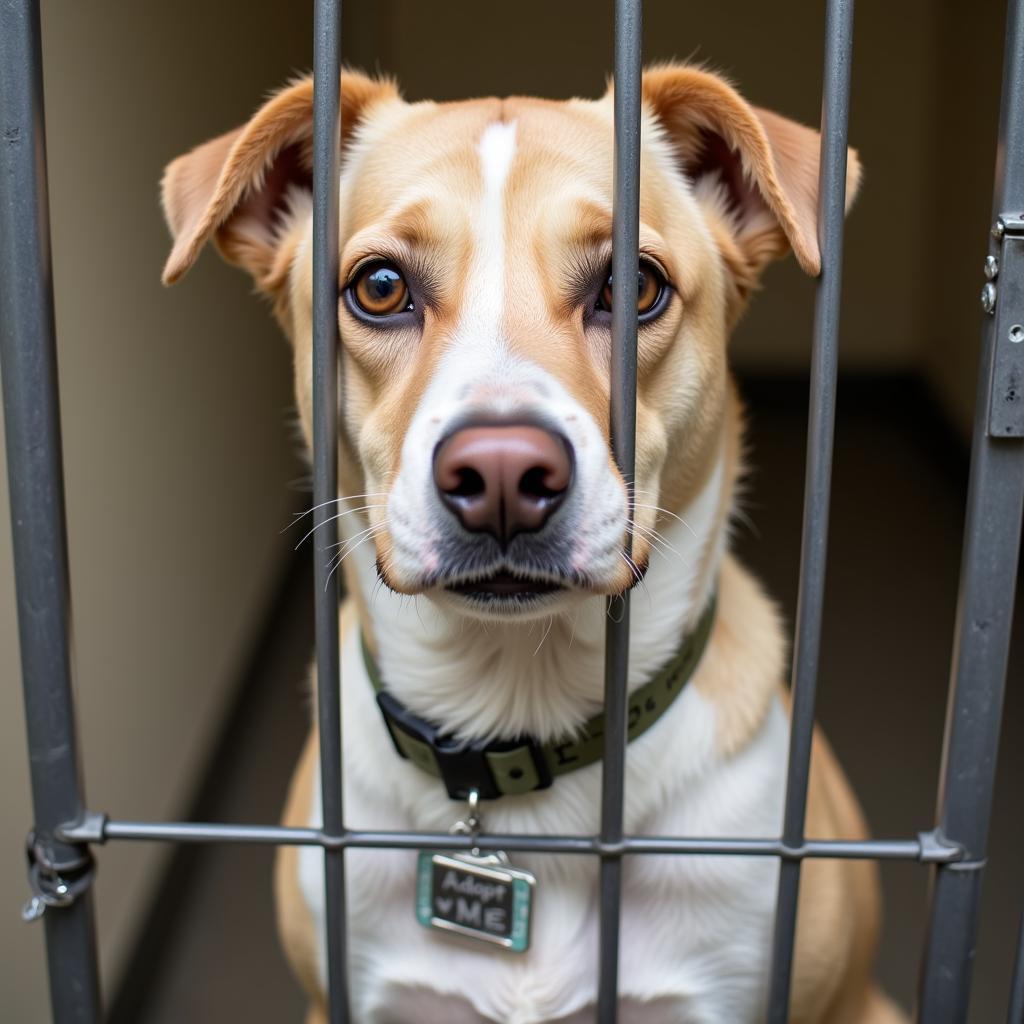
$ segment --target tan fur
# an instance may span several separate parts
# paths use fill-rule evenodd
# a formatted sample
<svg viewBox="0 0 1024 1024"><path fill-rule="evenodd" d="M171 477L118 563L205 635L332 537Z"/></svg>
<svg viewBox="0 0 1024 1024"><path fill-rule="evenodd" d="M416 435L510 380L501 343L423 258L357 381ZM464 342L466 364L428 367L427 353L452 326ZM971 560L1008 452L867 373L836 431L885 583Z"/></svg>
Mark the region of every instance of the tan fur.
<svg viewBox="0 0 1024 1024"><path fill-rule="evenodd" d="M381 336L340 309L346 389L339 472L343 494L386 491L394 478L410 420L451 340L460 312L474 298L473 206L483 187L475 146L488 124L516 121L518 159L505 185L508 274L502 324L508 349L552 374L599 424L607 423L607 338L590 329L565 285L566 258L602 266L610 253L612 136L610 99L559 103L518 97L449 104L403 103L393 85L347 72L342 78L345 165L342 184L340 286L365 258L381 255L418 267L433 285L417 336ZM802 268L815 275L821 266L816 232L819 135L811 129L747 104L723 78L696 68L664 65L644 75L644 159L641 189L641 252L662 264L676 292L671 309L641 333L639 353L637 482L670 511L687 507L724 453L726 480L716 518L724 524L741 466L742 413L726 369L725 341L767 262L792 248ZM294 349L297 402L305 437L311 437L311 261L308 254L309 210L301 205L310 170L312 83L307 77L277 94L244 126L171 163L164 178L163 203L175 241L163 278L172 283L186 272L211 238L227 259L246 268L269 297ZM871 985L870 972L879 916L876 868L868 862L812 861L804 864L793 996L793 1024L898 1024L904 1017ZM716 709L720 752L736 754L756 735L778 690L786 659L779 616L753 580L727 555L720 569L718 618L695 684ZM327 1020L318 986L316 937L298 885L295 849L283 848L276 870L279 929L291 965L311 996L310 1024ZM867 828L834 756L818 735L810 780L806 833L813 838L862 838ZM315 729L296 769L283 821L291 826L308 824L317 754ZM381 572L395 590L417 594L419 583L393 573L388 531L375 539ZM360 588L352 585L346 612L368 627ZM849 152L848 203L861 177L856 154ZM694 181L695 202L681 202L680 172ZM638 534L633 554L643 565L651 545ZM654 527L658 513L637 507L637 523ZM626 567L604 592L616 592L631 583ZM757 679L737 668L753 658L764 670ZM701 569L705 579L715 563L709 555Z"/></svg>
<svg viewBox="0 0 1024 1024"><path fill-rule="evenodd" d="M712 128L740 155L744 172L751 180L774 218L760 220L755 231L741 231L740 238L753 264L760 266L784 253L787 241L803 269L814 276L821 270L817 236L818 165L819 133L771 112L753 107L743 101L727 82L700 69L667 65L647 70L643 80L643 97L668 130L684 164L697 159L699 129ZM848 161L848 202L852 202L860 180L860 166L855 151L850 151Z"/></svg>
<svg viewBox="0 0 1024 1024"><path fill-rule="evenodd" d="M246 267L264 289L273 283L265 278L277 248L271 221L272 210L262 202L261 192L275 159L291 144L300 147L292 170L311 174L312 78L305 78L269 100L248 124L211 141L172 162L165 171L162 189L164 208L175 242L163 273L164 284L174 283L191 267L205 243L217 232L217 243L226 259ZM342 125L349 131L373 104L397 98L397 89L389 82L373 81L361 75L342 74Z"/></svg>
<svg viewBox="0 0 1024 1024"><path fill-rule="evenodd" d="M870 861L808 860L803 865L791 1009L791 1024L906 1024L906 1017L870 982L880 917L877 866ZM773 696L779 695L788 708L789 691L769 684L757 692L731 671L731 660L746 662L754 650L767 664L780 665L783 657L781 631L755 580L728 557L721 568L719 613L711 641L694 684L716 705L721 717L720 745L725 752L741 748L759 725ZM287 957L312 1002L308 1024L327 1019L317 978L317 945L309 913L298 887L295 847L281 847L274 872L279 934ZM814 839L864 839L869 832L855 798L828 743L818 729L814 739L805 832ZM308 826L318 754L318 735L314 727L303 749L290 788L281 824L298 828ZM350 635L343 625L342 637Z"/></svg>
<svg viewBox="0 0 1024 1024"><path fill-rule="evenodd" d="M325 1011L322 994L319 989L315 932L307 906L298 888L297 847L283 846L278 848L275 864L274 879L278 932L283 949L293 971L305 989L311 1002L308 1024L314 1024ZM304 828L309 824L319 755L319 738L315 724L304 746L290 784L281 824L289 827ZM341 609L339 628L343 637L353 621L355 609L351 601L345 601Z"/></svg>
<svg viewBox="0 0 1024 1024"><path fill-rule="evenodd" d="M322 1006L322 995L319 990L315 933L311 917L298 886L297 848L286 846L278 848L274 877L278 932L282 947L293 971L311 1000L311 1020ZM309 823L318 756L318 733L314 727L306 742L292 778L282 820L284 826L305 828Z"/></svg>

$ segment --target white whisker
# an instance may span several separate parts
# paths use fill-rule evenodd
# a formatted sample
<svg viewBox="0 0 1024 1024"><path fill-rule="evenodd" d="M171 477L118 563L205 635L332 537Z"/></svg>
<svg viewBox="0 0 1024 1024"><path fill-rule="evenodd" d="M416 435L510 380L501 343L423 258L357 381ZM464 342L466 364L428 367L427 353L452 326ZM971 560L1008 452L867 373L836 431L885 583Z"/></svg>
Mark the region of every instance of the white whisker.
<svg viewBox="0 0 1024 1024"><path fill-rule="evenodd" d="M634 507L651 510L670 517L676 520L688 530L695 538L697 535L693 529L684 519L675 513L656 505L636 503Z"/></svg>
<svg viewBox="0 0 1024 1024"><path fill-rule="evenodd" d="M413 606L417 616L421 629L427 634L427 629L420 613L420 607L418 599L418 596L413 596Z"/></svg>
<svg viewBox="0 0 1024 1024"><path fill-rule="evenodd" d="M345 516L354 513L366 511L371 509L385 507L383 504L370 504L358 508L350 509L328 518L317 524L303 536L303 538L295 545L295 551L310 537L318 530L329 523L339 520Z"/></svg>
<svg viewBox="0 0 1024 1024"><path fill-rule="evenodd" d="M554 620L554 616L550 616L547 626L533 654L535 658L551 631Z"/></svg>
<svg viewBox="0 0 1024 1024"><path fill-rule="evenodd" d="M343 561L368 541L374 538L386 528L386 521L361 533L344 544L332 563L325 584L325 588ZM344 546L353 545L346 551Z"/></svg>
<svg viewBox="0 0 1024 1024"><path fill-rule="evenodd" d="M580 610L578 607L573 621L568 647L571 650L579 620L580 614Z"/></svg>
<svg viewBox="0 0 1024 1024"><path fill-rule="evenodd" d="M633 559L623 551L620 550L620 555L625 561L631 572L635 580L636 584L642 588L649 602L649 607L653 606L652 598L643 574Z"/></svg>
<svg viewBox="0 0 1024 1024"><path fill-rule="evenodd" d="M660 549L666 549L681 559L685 565L686 560L682 554L655 529L647 527L632 521L630 525L632 529L638 533L653 545L660 545Z"/></svg>
<svg viewBox="0 0 1024 1024"><path fill-rule="evenodd" d="M349 538L340 541L329 547L333 548L343 548L347 546L372 531L380 529L385 523L379 524L372 524L365 529L360 531Z"/></svg>
<svg viewBox="0 0 1024 1024"><path fill-rule="evenodd" d="M370 492L363 494L343 495L318 504L300 513L292 513L293 517L292 522L286 527L279 532L283 533L295 525L306 516L326 506L352 500L375 497L388 497L387 492Z"/></svg>

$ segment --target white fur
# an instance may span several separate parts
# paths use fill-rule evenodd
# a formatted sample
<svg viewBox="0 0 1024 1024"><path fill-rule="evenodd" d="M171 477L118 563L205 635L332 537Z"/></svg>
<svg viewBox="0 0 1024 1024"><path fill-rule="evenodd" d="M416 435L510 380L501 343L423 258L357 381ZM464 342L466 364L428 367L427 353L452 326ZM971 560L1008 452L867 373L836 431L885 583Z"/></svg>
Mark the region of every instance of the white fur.
<svg viewBox="0 0 1024 1024"><path fill-rule="evenodd" d="M575 483L565 507L558 514L573 523L572 568L588 572L599 585L613 579L622 569L620 548L626 504L625 489L609 465L603 431L554 376L510 351L505 342L502 320L505 294L504 188L515 153L515 123L494 123L484 131L479 146L483 187L476 226L475 278L472 301L466 303L454 337L438 365L405 437L399 473L389 493L387 513L393 548L389 571L399 580L410 582L437 567L442 526L450 515L441 505L432 478L432 457L436 444L448 433L452 425L472 413L494 416L539 414L567 437L575 454Z"/></svg>
<svg viewBox="0 0 1024 1024"><path fill-rule="evenodd" d="M447 994L435 1016L420 1016L417 1024L447 1024L454 1020L527 1024L588 1018L595 996L597 864L588 857L520 855L513 860L538 875L531 953L519 958L423 930L414 919L415 855L396 851L349 851L349 897L355 1018L368 1024L398 1024L404 999L419 998L415 988ZM628 859L622 925L621 995L636 1001L623 1017L638 1024L755 1021L761 1004L777 867L772 859L683 857ZM383 671L395 693L409 704L437 697L435 709L463 702L474 711L466 729L485 728L494 716L515 715L535 731L561 732L600 704L604 611L600 597L581 602L576 624L568 614L556 620L542 645L542 623L526 638L527 626L466 624L430 601L414 601L377 589L369 604L376 635L381 638ZM730 760L716 753L714 707L690 684L656 726L628 747L625 828L631 833L701 836L776 835L780 822L787 726L783 711L776 704L754 742ZM446 830L463 811L436 780L398 757L385 733L354 635L344 638L343 671L347 822L352 828ZM634 596L630 685L637 686L668 658L708 596L695 571L703 553L721 551L715 515L724 481L721 463L665 539L680 553L654 552L645 587ZM550 790L485 804L486 827L497 832L593 834L599 826L600 766L594 765L561 777ZM322 936L322 854L307 848L300 855L301 887ZM372 556L356 554L364 587L373 585ZM318 801L309 823L320 824ZM534 701L544 709L534 722Z"/></svg>
<svg viewBox="0 0 1024 1024"><path fill-rule="evenodd" d="M377 586L374 552L368 543L355 550L352 556L368 606L374 636L381 637L380 668L396 696L417 713L443 722L460 734L474 736L530 734L543 741L559 738L580 725L600 708L603 698L603 672L606 607L604 597L579 598L574 607L525 625L520 622L477 623L435 601L401 596ZM678 520L663 529L664 546L652 552L651 564L643 585L634 590L629 687L640 685L673 655L682 635L702 611L715 577L702 582L697 573L708 547L719 542L712 534L723 482L723 466L719 460L700 493ZM343 520L345 532L360 530L347 515ZM618 532L609 541L617 550Z"/></svg>
<svg viewBox="0 0 1024 1024"><path fill-rule="evenodd" d="M500 325L505 295L504 284L505 268L504 219L505 184L515 156L516 123L497 122L488 126L482 135L478 146L483 184L483 196L479 214L476 219L477 253L473 301L466 305L459 333L484 343L496 342L500 335Z"/></svg>
<svg viewBox="0 0 1024 1024"><path fill-rule="evenodd" d="M593 1019L597 954L597 862L588 856L513 856L537 876L531 950L520 957L423 929L414 919L415 853L350 850L347 854L353 1017L362 1024L582 1024ZM467 736L528 733L543 741L566 735L601 707L603 682L605 598L583 596L532 621L476 621L442 599L405 598L378 587L371 543L354 548L352 556L380 652L380 668L393 693L414 711ZM476 244L483 280L411 423L388 507L396 572L412 574L436 560L437 502L429 465L435 444L455 419L481 407L490 413L537 408L564 430L576 453L576 481L564 514L573 516L573 557L595 575L615 572L626 510L624 489L610 468L603 432L554 377L509 352L502 335L504 185L514 157L515 125L496 124L486 129L479 148L484 185ZM620 982L623 1024L715 1024L756 1021L762 1004L777 863L770 858L634 857L625 861ZM633 834L707 836L778 834L787 728L782 708L774 706L757 736L740 754L726 759L716 749L717 722L714 706L691 683L657 724L628 747L625 828ZM721 456L700 493L663 532L665 544L653 551L645 583L634 592L629 687L636 688L668 660L707 602L723 552L725 528L719 515L726 479ZM465 809L448 798L440 782L397 756L376 706L356 635L344 637L342 668L347 826L379 830L447 830ZM560 777L551 789L484 804L485 825L490 832L594 834L599 826L601 765L596 764ZM300 852L300 887L314 917L324 978L322 852L309 847ZM340 520L350 540L363 528L354 514ZM309 824L321 823L318 794Z"/></svg>

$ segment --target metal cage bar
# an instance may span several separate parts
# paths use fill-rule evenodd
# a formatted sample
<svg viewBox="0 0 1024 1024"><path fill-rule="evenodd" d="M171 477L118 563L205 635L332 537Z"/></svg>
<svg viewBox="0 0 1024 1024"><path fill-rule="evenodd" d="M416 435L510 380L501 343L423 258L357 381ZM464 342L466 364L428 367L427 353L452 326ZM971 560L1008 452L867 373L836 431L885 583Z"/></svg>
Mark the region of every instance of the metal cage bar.
<svg viewBox="0 0 1024 1024"><path fill-rule="evenodd" d="M983 328L959 595L938 807L938 832L965 849L965 860L954 868L938 869L933 876L929 927L920 985L918 1019L931 1024L952 1024L966 1019L977 933L981 888L993 798L996 763L1014 603L1024 500L1024 421L1013 424L992 414L1019 406L1014 385L1003 391L996 369L1016 359L1017 389L1024 367L1019 339L1024 318L1024 123L1024 3L1010 0L1008 8L990 256L999 262Z"/></svg>
<svg viewBox="0 0 1024 1024"><path fill-rule="evenodd" d="M88 888L92 865L88 848L57 836L61 822L76 821L83 815L84 800L79 769L72 692L70 641L68 619L69 590L50 242L39 7L36 0L6 0L0 7L0 123L3 127L0 163L0 350L20 645L35 823L36 897L61 898L60 885L81 893L67 905L50 905L44 914L52 1015L57 1024L92 1024L100 1019L100 994L92 901Z"/></svg>
<svg viewBox="0 0 1024 1024"><path fill-rule="evenodd" d="M565 853L603 856L684 854L689 855L767 856L789 859L825 858L842 859L914 860L923 863L947 863L956 861L961 854L959 848L938 841L932 833L924 833L913 839L863 840L805 840L800 846L788 847L779 838L685 837L627 835L612 843L590 835L536 835L481 833L475 837L451 833L348 831L339 836L321 829L280 826L184 822L155 822L112 821L101 815L89 815L82 824L58 830L61 837L78 842L101 843L111 840L156 841L311 846L331 848L450 849Z"/></svg>
<svg viewBox="0 0 1024 1024"><path fill-rule="evenodd" d="M791 729L782 840L786 847L803 843L813 732L825 584L838 357L847 163L847 132L852 55L854 0L829 0L826 14L818 210L821 273L817 287L814 318L807 456L800 575L793 660ZM780 864L767 1020L772 1024L784 1024L788 1017L800 876L800 859L789 859Z"/></svg>
<svg viewBox="0 0 1024 1024"><path fill-rule="evenodd" d="M339 357L340 342L338 321L340 132L341 0L316 0L314 14L313 232L313 423L315 610L318 727L323 828L328 835L339 835L344 831L339 626L339 579L331 564L338 537L335 503L338 495ZM325 915L329 1017L331 1024L345 1024L349 1020L347 976L345 878L344 848L324 850Z"/></svg>
<svg viewBox="0 0 1024 1024"><path fill-rule="evenodd" d="M1008 1010L1007 1024L1024 1024L1024 913L1022 913L1020 923L1014 968L1011 985L1011 991Z"/></svg>
<svg viewBox="0 0 1024 1024"><path fill-rule="evenodd" d="M616 0L614 34L614 172L612 280L620 299L613 302L610 377L610 428L613 456L629 491L629 506L632 511L635 456L637 346L638 315L636 303L629 300L639 271L639 199L642 45L642 0ZM628 592L609 601L605 657L605 728L603 758L600 838L607 851L601 858L599 877L600 922L599 933L598 1016L599 1024L614 1024L617 1018L622 859L618 846L622 843L627 731L627 688L629 657L630 600Z"/></svg>

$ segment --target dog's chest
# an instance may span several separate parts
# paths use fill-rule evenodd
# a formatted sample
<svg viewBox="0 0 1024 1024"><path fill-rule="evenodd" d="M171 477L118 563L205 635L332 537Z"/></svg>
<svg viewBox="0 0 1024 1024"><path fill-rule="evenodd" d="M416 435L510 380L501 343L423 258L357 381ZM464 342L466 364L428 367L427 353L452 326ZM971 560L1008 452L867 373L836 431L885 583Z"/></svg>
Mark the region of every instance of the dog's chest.
<svg viewBox="0 0 1024 1024"><path fill-rule="evenodd" d="M371 1024L576 1024L591 1020L596 996L598 947L597 864L577 857L518 859L538 875L530 950L522 956L422 927L415 919L416 855L403 852L352 851L347 857L352 987L359 1020ZM761 995L775 872L773 864L720 858L648 858L627 861L624 877L620 963L621 1020L633 1024L684 1024L728 1020L754 1020Z"/></svg>
<svg viewBox="0 0 1024 1024"><path fill-rule="evenodd" d="M405 851L350 850L347 856L352 989L357 1019L368 1024L493 1024L581 1024L592 1019L597 987L598 933L597 862L586 856L528 857L512 854L513 863L537 875L529 952L520 955L424 928L416 921L416 853ZM773 861L749 858L636 856L625 860L620 961L621 1020L630 1024L696 1024L760 1019L777 868ZM755 742L737 758L720 766L686 794L660 805L628 828L646 834L689 835L771 834L778 829L785 732L783 713L775 708ZM407 813L359 771L359 764L383 762L358 759L347 776L347 816L354 825L378 829L438 829L442 819ZM302 887L319 933L323 934L322 861L318 850L308 850L302 856ZM583 770L559 781L567 807L597 806L597 771L590 780ZM430 806L437 782L419 774L388 779L395 788L424 784L414 806ZM499 818L495 810L494 832L557 831ZM632 779L634 800L643 782ZM574 831L580 826L574 821L560 831ZM357 754L361 744L355 739L349 750Z"/></svg>

